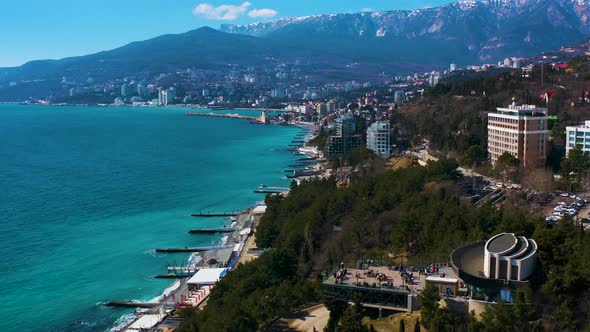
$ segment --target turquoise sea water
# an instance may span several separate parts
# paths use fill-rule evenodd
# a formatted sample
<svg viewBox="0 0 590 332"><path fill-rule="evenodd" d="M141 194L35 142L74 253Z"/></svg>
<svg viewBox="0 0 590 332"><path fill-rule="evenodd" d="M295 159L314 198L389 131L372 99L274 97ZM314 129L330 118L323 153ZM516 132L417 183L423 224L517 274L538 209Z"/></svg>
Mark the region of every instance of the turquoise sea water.
<svg viewBox="0 0 590 332"><path fill-rule="evenodd" d="M149 300L161 294L171 281L152 279L154 275L165 273L167 263L185 264L188 254L160 255L153 252L155 247L178 247L217 244L222 236L188 235L187 229L203 226L221 226L225 219L196 219L187 215L200 210L222 211L248 208L263 197L252 192L261 184L288 186L283 170L297 157L287 151L288 145L299 129L292 127L253 125L243 120L186 116L183 109L150 109L0 105L0 273L0 331L108 331L128 311L106 308L101 304L110 300Z"/></svg>

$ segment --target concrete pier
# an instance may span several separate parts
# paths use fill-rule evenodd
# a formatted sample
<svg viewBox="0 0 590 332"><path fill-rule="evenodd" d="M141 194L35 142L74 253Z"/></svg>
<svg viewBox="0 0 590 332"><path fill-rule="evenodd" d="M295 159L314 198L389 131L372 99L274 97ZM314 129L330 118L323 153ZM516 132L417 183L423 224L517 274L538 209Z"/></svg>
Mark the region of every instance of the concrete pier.
<svg viewBox="0 0 590 332"><path fill-rule="evenodd" d="M159 303L144 302L124 301L112 301L108 303L107 302L106 306L111 307L133 308L142 308L146 309L153 308L159 306Z"/></svg>
<svg viewBox="0 0 590 332"><path fill-rule="evenodd" d="M214 234L225 233L229 233L239 230L236 228L227 227L223 227L221 228L201 229L192 229L188 231L188 233L193 234Z"/></svg>
<svg viewBox="0 0 590 332"><path fill-rule="evenodd" d="M243 213L240 211L235 211L233 212L201 212L192 214L191 216L196 217L234 217L239 215Z"/></svg>
<svg viewBox="0 0 590 332"><path fill-rule="evenodd" d="M232 246L210 246L206 247L196 247L174 248L159 248L155 249L156 252L163 253L178 253L197 252L201 252L219 249L226 249L234 247Z"/></svg>
<svg viewBox="0 0 590 332"><path fill-rule="evenodd" d="M259 122L260 118L259 117L245 116L237 114L228 114L208 113L188 112L187 115L192 116L213 117L225 118L242 119Z"/></svg>
<svg viewBox="0 0 590 332"><path fill-rule="evenodd" d="M273 190L257 189L259 190L254 190L255 193L262 194L279 194L289 190Z"/></svg>

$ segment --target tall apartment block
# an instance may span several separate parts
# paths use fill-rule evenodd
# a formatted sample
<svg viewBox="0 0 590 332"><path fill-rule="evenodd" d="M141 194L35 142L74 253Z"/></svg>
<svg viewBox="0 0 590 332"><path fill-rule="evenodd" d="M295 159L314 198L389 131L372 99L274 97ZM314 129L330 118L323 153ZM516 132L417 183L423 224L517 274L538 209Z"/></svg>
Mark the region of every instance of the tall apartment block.
<svg viewBox="0 0 590 332"><path fill-rule="evenodd" d="M546 108L539 108L533 105L517 105L514 103L507 108L497 108L497 112L490 112L488 115L488 158L493 165L501 155L506 152L517 158L521 162L521 166L528 167L541 167L545 165L547 151L546 148L546 143L548 135L547 125L548 119L548 112Z"/></svg>
<svg viewBox="0 0 590 332"><path fill-rule="evenodd" d="M390 123L387 121L380 121L372 124L367 130L367 148L371 150L381 157L386 158L390 156L391 145L390 130Z"/></svg>
<svg viewBox="0 0 590 332"><path fill-rule="evenodd" d="M344 117L336 120L336 135L328 137L325 154L327 158L332 159L332 158L341 157L345 155L352 150L363 145L363 138L361 135L355 134L356 129L355 120L350 117Z"/></svg>
<svg viewBox="0 0 590 332"><path fill-rule="evenodd" d="M567 136L566 139L566 157L570 150L575 148L576 146L586 153L590 153L590 121L585 121L584 125L576 126L570 126L566 127Z"/></svg>

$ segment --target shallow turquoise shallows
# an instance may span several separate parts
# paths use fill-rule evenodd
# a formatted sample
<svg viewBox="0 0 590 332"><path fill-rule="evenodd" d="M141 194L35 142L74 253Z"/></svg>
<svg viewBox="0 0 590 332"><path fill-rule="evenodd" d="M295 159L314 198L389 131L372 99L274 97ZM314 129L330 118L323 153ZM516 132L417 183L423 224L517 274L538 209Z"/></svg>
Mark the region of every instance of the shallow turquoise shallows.
<svg viewBox="0 0 590 332"><path fill-rule="evenodd" d="M17 106L0 104L0 304L0 331L107 331L128 311L103 307L104 303L111 300L149 300L161 294L171 281L152 279L155 275L164 273L167 263L185 264L189 255L160 255L153 252L153 248L209 245L219 243L221 236L188 235L190 228L221 226L226 222L223 218L203 219L188 217L191 213L201 211L227 211L247 208L264 197L252 192L261 184L289 186L283 171L297 157L288 152L288 145L300 129L292 127L255 125L243 120L186 116L182 109Z"/></svg>

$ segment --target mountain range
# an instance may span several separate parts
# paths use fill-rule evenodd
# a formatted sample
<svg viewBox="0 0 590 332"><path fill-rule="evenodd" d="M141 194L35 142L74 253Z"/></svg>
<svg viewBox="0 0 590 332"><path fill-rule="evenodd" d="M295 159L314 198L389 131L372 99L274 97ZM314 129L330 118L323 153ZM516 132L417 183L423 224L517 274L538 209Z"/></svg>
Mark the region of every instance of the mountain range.
<svg viewBox="0 0 590 332"><path fill-rule="evenodd" d="M375 70L408 71L423 69L445 68L451 63L466 64L492 63L509 56L528 56L578 42L590 36L590 3L583 0L466 0L439 7L408 11L402 10L348 14L317 15L305 17L279 19L268 22L243 25L222 25L219 30L202 28L181 34L163 36L130 44L116 49L90 55L56 60L33 61L15 68L0 68L0 83L18 80L42 80L62 78L80 78L92 76L96 79L109 79L140 74L150 75L188 67L219 69L231 64L246 65L259 65L270 59L277 62L287 62L303 59L306 63L320 67L324 65L342 69L352 62L373 66Z"/></svg>
<svg viewBox="0 0 590 332"><path fill-rule="evenodd" d="M245 25L222 25L221 31L267 38L273 40L287 40L302 47L307 44L322 45L327 49L334 48L344 49L352 55L367 57L375 53L404 62L413 62L436 65L445 65L452 62L463 64L474 64L498 61L507 56L527 56L577 42L590 35L590 4L583 0L466 0L439 7L409 11L401 10L350 14L319 15L304 17L278 19L270 22Z"/></svg>

